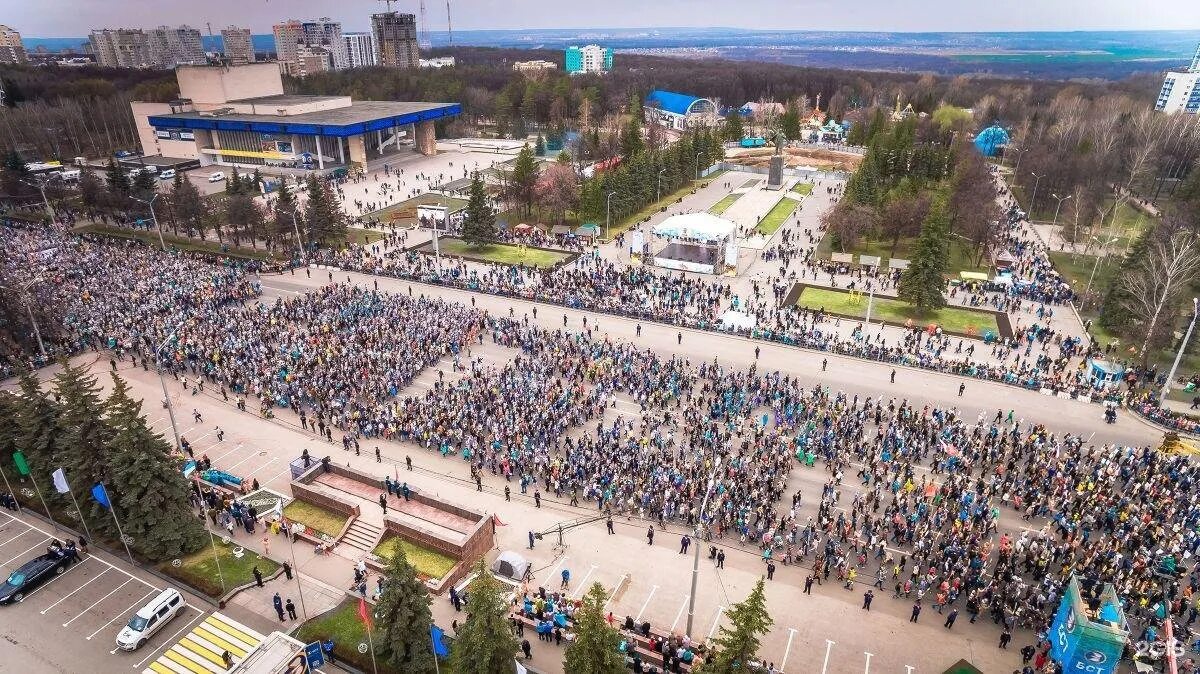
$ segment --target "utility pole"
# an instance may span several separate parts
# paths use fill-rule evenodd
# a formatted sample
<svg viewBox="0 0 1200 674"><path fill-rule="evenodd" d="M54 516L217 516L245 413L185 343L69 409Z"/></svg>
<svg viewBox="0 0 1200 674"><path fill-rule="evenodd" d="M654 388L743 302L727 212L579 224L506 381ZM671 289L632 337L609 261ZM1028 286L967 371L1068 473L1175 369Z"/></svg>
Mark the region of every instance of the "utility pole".
<svg viewBox="0 0 1200 674"><path fill-rule="evenodd" d="M607 194L606 201L606 220L605 237L610 239L611 210L611 199L615 192L616 191L611 191Z"/></svg>
<svg viewBox="0 0 1200 674"><path fill-rule="evenodd" d="M1030 172L1030 175L1035 176L1035 185L1029 205L1029 219L1032 224L1033 221L1033 216L1038 188L1042 176L1037 174L1036 172Z"/></svg>
<svg viewBox="0 0 1200 674"><path fill-rule="evenodd" d="M700 528L710 495L715 485L715 479L720 467L720 457L715 462L708 482L704 498L693 529L693 544L695 548L691 585L688 604L688 619L685 634L690 637L692 633L695 603L698 580L698 569L700 549Z"/></svg>
<svg viewBox="0 0 1200 674"><path fill-rule="evenodd" d="M156 191L150 198L149 200L140 199L136 197L131 197L136 201L147 204L150 210L153 222L157 230L160 241L160 245L163 251L167 250L161 227L157 219L153 204L154 200L158 197L160 193Z"/></svg>

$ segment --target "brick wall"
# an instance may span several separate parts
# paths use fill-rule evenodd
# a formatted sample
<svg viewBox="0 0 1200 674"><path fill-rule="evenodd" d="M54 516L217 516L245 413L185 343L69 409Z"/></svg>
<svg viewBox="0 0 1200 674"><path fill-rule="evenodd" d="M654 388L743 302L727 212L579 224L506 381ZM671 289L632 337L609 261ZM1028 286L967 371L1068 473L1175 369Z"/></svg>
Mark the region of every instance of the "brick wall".
<svg viewBox="0 0 1200 674"><path fill-rule="evenodd" d="M357 517L360 513L359 506L340 499L333 495L324 493L308 485L297 482L292 482L291 489L293 496L298 500L322 507L348 517Z"/></svg>

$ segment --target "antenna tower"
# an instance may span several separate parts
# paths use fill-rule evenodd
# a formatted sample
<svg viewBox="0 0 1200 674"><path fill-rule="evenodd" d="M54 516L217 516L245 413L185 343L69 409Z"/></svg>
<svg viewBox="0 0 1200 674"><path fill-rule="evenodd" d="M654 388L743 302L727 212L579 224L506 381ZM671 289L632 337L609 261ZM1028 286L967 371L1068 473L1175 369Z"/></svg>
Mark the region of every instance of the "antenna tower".
<svg viewBox="0 0 1200 674"><path fill-rule="evenodd" d="M450 6L450 2L451 1L447 0L446 4L447 12L448 40L449 46L453 47L453 36L451 18Z"/></svg>
<svg viewBox="0 0 1200 674"><path fill-rule="evenodd" d="M432 45L429 36L425 0L421 0L419 4L419 19L418 36L419 40L418 44L421 49L430 49Z"/></svg>

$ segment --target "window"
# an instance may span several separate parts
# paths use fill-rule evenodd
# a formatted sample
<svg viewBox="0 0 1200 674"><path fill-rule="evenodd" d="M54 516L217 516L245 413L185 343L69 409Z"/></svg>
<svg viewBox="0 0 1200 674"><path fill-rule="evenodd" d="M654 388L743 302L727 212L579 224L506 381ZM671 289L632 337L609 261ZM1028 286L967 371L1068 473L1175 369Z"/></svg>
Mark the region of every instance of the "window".
<svg viewBox="0 0 1200 674"><path fill-rule="evenodd" d="M128 627L135 632L141 632L147 627L148 623L147 619L136 615L128 622Z"/></svg>
<svg viewBox="0 0 1200 674"><path fill-rule="evenodd" d="M26 575L20 572L14 572L7 579L7 584L14 587L18 587L24 584L26 579Z"/></svg>

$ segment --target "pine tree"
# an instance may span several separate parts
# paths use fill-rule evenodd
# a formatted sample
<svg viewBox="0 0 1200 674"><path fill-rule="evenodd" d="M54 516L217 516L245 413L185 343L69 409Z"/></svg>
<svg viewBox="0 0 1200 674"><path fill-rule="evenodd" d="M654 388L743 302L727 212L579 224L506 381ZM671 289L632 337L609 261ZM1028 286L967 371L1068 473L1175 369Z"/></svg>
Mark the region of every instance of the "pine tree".
<svg viewBox="0 0 1200 674"><path fill-rule="evenodd" d="M31 470L40 485L59 465L56 452L59 445L57 438L60 432L57 406L42 389L36 373L25 369L19 376L20 396L16 397L14 406L15 434L18 449L22 451ZM4 461L11 457L11 453L4 456Z"/></svg>
<svg viewBox="0 0 1200 674"><path fill-rule="evenodd" d="M113 372L113 390L106 403L106 422L110 432L104 455L107 471L103 479L121 523L123 533L132 539L131 546L154 562L165 561L196 550L204 544L204 529L192 514L188 499L188 486L169 443L149 427L141 409L142 403L130 397L124 380Z"/></svg>
<svg viewBox="0 0 1200 674"><path fill-rule="evenodd" d="M712 653L695 671L699 674L746 674L762 670L761 666L757 671L749 664L756 659L761 636L768 632L773 622L766 608L764 588L764 580L760 578L751 594L743 601L732 605L727 613L729 626L722 625L712 644Z"/></svg>
<svg viewBox="0 0 1200 674"><path fill-rule="evenodd" d="M274 236L284 240L295 238L295 233L300 223L292 221L296 213L296 201L285 176L280 182L276 192L277 196L274 204L271 230ZM293 248L303 245L294 241L289 248Z"/></svg>
<svg viewBox="0 0 1200 674"><path fill-rule="evenodd" d="M384 573L386 578L380 598L375 608L375 614L378 618L379 643L389 660L398 670L412 674L427 674L435 671L430 632L432 622L431 599L424 583L420 581L402 549L397 547Z"/></svg>
<svg viewBox="0 0 1200 674"><path fill-rule="evenodd" d="M722 134L725 140L730 141L740 141L745 135L744 125L741 116L737 110L731 110L724 119L722 126Z"/></svg>
<svg viewBox="0 0 1200 674"><path fill-rule="evenodd" d="M627 159L631 158L644 151L645 145L642 133L642 107L636 95L631 100L629 112L629 119L621 136L621 154Z"/></svg>
<svg viewBox="0 0 1200 674"><path fill-rule="evenodd" d="M233 166L231 175L227 181L225 193L228 195L235 195L242 192L244 185L241 175L236 166Z"/></svg>
<svg viewBox="0 0 1200 674"><path fill-rule="evenodd" d="M531 213L535 194L535 187L539 177L536 159L533 151L526 144L519 152L513 163L513 168L508 173L508 188L511 199L522 207L527 216Z"/></svg>
<svg viewBox="0 0 1200 674"><path fill-rule="evenodd" d="M345 240L346 220L327 182L317 179L315 175L310 175L307 182L308 196L303 220L306 226L305 238L307 243L317 241L326 244L340 244Z"/></svg>
<svg viewBox="0 0 1200 674"><path fill-rule="evenodd" d="M130 189L130 183L127 171L118 163L110 158L108 164L106 171L106 182L110 195L117 197L123 197L129 193Z"/></svg>
<svg viewBox="0 0 1200 674"><path fill-rule="evenodd" d="M156 175L146 171L140 171L133 180L130 190L137 197L147 201L157 188L158 179Z"/></svg>
<svg viewBox="0 0 1200 674"><path fill-rule="evenodd" d="M518 643L510 629L507 617L507 605L501 593L500 583L490 575L481 560L476 567L476 578L468 587L467 618L460 627L451 652L451 670L457 674L511 674Z"/></svg>
<svg viewBox="0 0 1200 674"><path fill-rule="evenodd" d="M542 134L540 133L536 137L535 153L538 157L545 155L546 151L546 147L545 140Z"/></svg>
<svg viewBox="0 0 1200 674"><path fill-rule="evenodd" d="M466 211L462 227L462 240L473 246L480 246L492 242L496 236L495 213L487 201L482 179L479 173L474 172L472 179Z"/></svg>
<svg viewBox="0 0 1200 674"><path fill-rule="evenodd" d="M574 620L575 630L575 640L568 645L565 653L564 670L573 674L623 674L626 670L624 656L618 649L621 639L619 633L604 620L604 607L608 596L600 583L593 583L582 600L582 605L576 612Z"/></svg>
<svg viewBox="0 0 1200 674"><path fill-rule="evenodd" d="M949 257L949 219L946 193L940 191L934 194L928 215L923 223L908 267L902 274L898 288L898 298L912 305L920 314L943 308L946 304L944 293Z"/></svg>
<svg viewBox="0 0 1200 674"><path fill-rule="evenodd" d="M65 361L61 369L54 377L54 391L59 403L58 433L55 438L55 456L61 463L49 467L51 471L60 467L65 468L72 489L87 488L104 478L106 471L106 452L111 434L110 429L103 419L104 408L96 378L88 373L88 364L72 365ZM99 521L104 522L102 507L91 499L91 514Z"/></svg>

